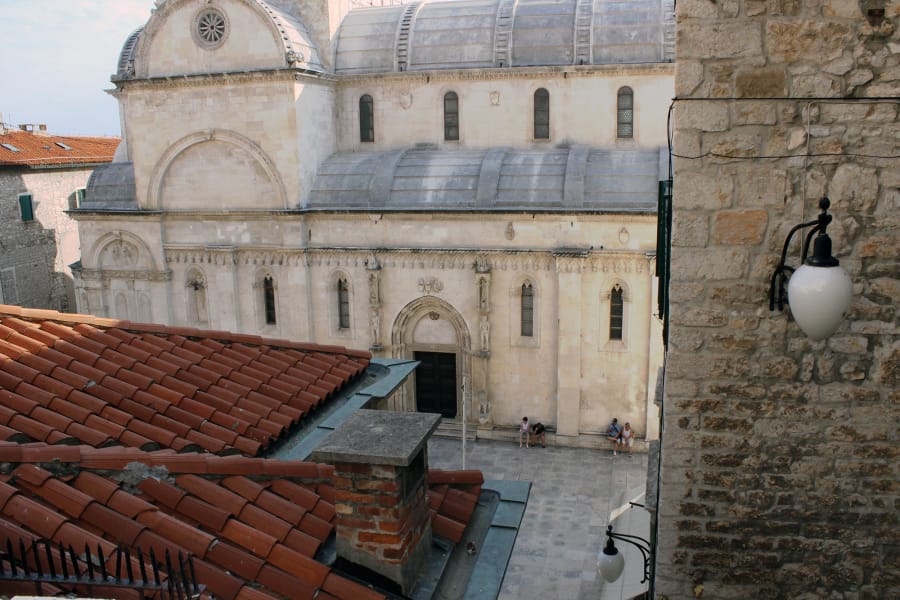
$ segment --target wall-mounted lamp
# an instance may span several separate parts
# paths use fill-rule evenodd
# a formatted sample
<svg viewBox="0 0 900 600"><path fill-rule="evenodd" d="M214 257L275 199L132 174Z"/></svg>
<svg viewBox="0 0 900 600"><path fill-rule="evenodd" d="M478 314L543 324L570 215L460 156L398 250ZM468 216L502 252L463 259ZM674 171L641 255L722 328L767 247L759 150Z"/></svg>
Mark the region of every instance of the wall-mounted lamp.
<svg viewBox="0 0 900 600"><path fill-rule="evenodd" d="M839 326L852 301L852 284L848 275L831 253L833 243L825 231L832 218L827 212L831 202L824 196L818 204L822 211L816 220L794 226L789 233L785 242L780 261L772 276L769 294L769 311L775 310L776 302L779 310L783 310L785 302L789 303L793 317L804 332L813 340L827 339ZM784 264L791 239L796 231L811 226L815 226L807 235L803 246L801 267L795 269ZM813 254L807 258L809 247L813 234L817 234L813 243ZM789 276L786 295L784 283Z"/></svg>
<svg viewBox="0 0 900 600"><path fill-rule="evenodd" d="M638 548L643 558L643 578L640 583L644 583L650 579L650 560L653 553L649 542L638 536L614 533L610 524L607 530L607 543L600 556L598 570L602 577L608 582L614 582L621 576L625 563L624 558L615 546L614 540L626 542Z"/></svg>

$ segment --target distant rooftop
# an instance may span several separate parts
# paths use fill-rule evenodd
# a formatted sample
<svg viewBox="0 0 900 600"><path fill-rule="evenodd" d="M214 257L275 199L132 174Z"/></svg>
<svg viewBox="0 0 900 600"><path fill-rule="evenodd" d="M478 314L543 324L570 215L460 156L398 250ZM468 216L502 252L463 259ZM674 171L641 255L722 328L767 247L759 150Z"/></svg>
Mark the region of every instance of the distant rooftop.
<svg viewBox="0 0 900 600"><path fill-rule="evenodd" d="M11 166L34 168L53 166L110 163L121 139L114 137L58 136L47 132L47 126L42 124L23 124L14 128L6 124L0 124L0 167Z"/></svg>

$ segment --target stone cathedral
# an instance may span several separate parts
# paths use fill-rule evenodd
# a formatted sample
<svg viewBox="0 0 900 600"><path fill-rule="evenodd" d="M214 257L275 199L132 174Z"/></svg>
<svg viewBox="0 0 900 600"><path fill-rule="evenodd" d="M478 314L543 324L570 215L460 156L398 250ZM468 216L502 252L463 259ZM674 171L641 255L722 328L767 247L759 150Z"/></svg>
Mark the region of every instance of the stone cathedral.
<svg viewBox="0 0 900 600"><path fill-rule="evenodd" d="M652 400L663 350L656 308L656 216L659 182L668 178L667 111L674 92L674 2L670 0L427 0L372 6L341 0L155 0L146 23L125 41L113 77L123 139L113 163L96 169L80 209L81 262L75 265L78 311L110 317L369 349L375 357L422 362L391 404L394 409L439 412L447 419L466 419L488 437L516 425L524 415L548 425L558 444L584 444L600 439L612 417L631 422L640 436L657 437L658 411Z"/></svg>

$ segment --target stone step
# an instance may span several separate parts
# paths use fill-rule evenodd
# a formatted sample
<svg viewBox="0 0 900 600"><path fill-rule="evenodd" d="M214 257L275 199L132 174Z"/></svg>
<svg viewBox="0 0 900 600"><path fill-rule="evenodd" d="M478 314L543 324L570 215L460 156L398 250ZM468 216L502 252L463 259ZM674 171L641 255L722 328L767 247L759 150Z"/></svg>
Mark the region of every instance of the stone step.
<svg viewBox="0 0 900 600"><path fill-rule="evenodd" d="M463 432L462 422L454 419L442 419L437 429L433 435L440 438L461 440ZM466 428L466 437L467 441L476 441L477 437L476 424L468 424Z"/></svg>

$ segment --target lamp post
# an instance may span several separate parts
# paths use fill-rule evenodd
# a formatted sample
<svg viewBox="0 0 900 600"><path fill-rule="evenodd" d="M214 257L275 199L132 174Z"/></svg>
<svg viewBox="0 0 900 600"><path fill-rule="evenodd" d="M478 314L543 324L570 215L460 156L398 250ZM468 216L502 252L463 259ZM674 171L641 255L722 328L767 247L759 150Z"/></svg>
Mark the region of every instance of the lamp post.
<svg viewBox="0 0 900 600"><path fill-rule="evenodd" d="M625 542L637 547L643 558L643 577L640 583L646 583L650 577L650 562L653 552L649 542L638 536L614 533L610 524L607 529L607 543L600 556L598 569L602 577L608 582L614 582L621 576L625 563L624 558L615 545L614 540Z"/></svg>
<svg viewBox="0 0 900 600"><path fill-rule="evenodd" d="M777 304L778 310L783 310L786 301L790 305L792 315L802 330L813 340L821 340L827 338L839 327L852 300L852 283L847 273L832 254L832 241L825 231L833 216L827 213L831 203L826 196L819 201L820 214L817 219L794 226L787 236L779 263L772 275L769 294L769 308L772 312ZM796 269L785 264L788 248L794 233L801 229L814 226L807 235L803 246L801 266ZM807 258L811 241L813 241L813 254ZM785 280L789 281L785 293Z"/></svg>

